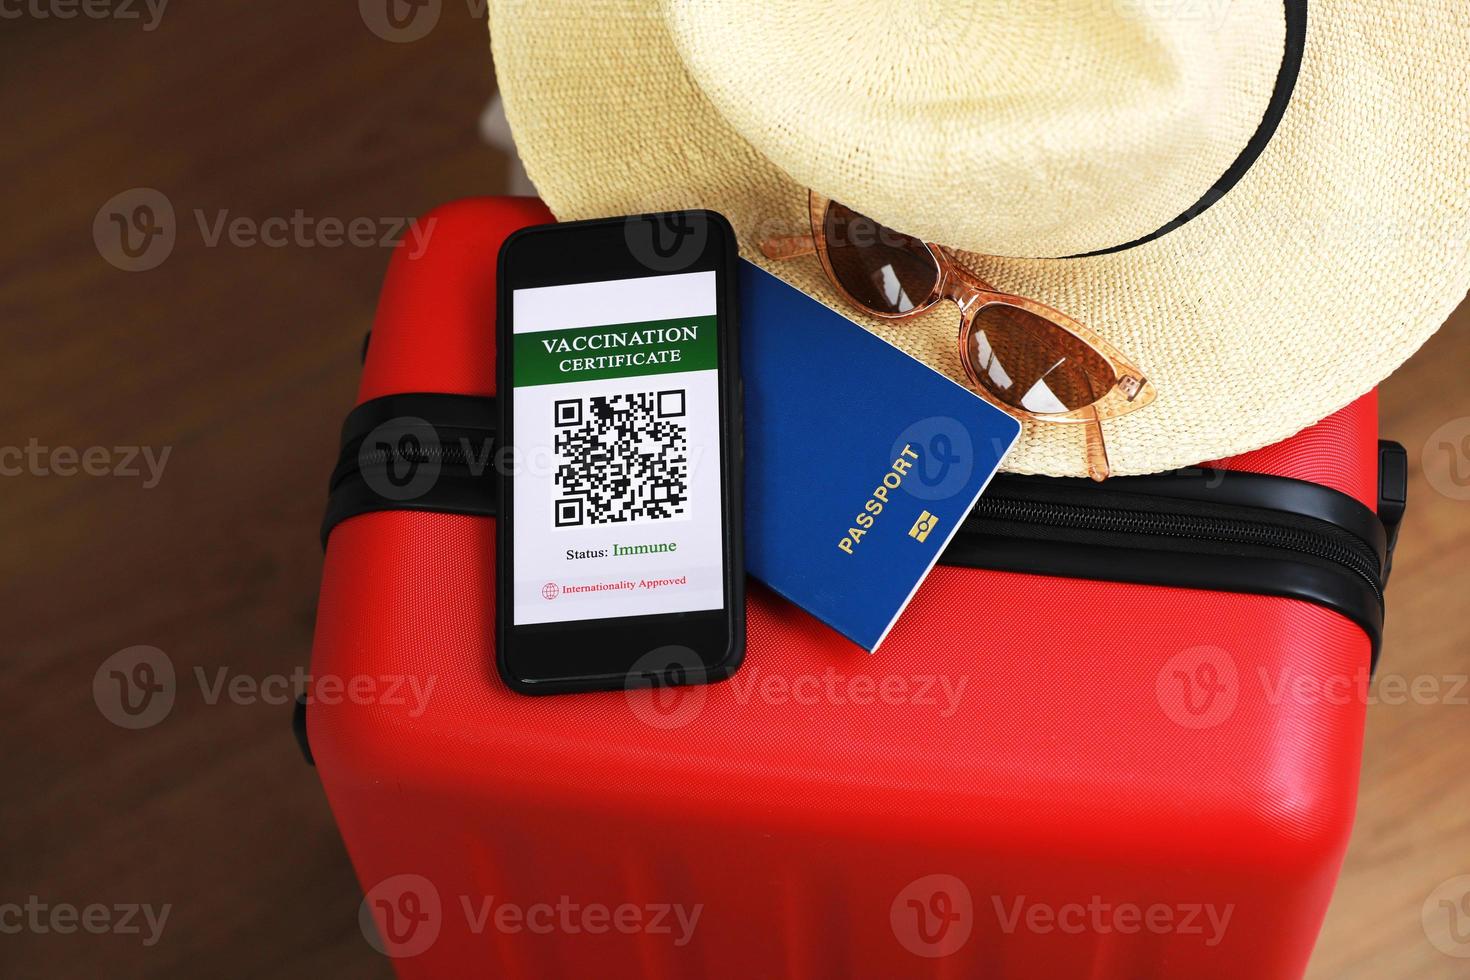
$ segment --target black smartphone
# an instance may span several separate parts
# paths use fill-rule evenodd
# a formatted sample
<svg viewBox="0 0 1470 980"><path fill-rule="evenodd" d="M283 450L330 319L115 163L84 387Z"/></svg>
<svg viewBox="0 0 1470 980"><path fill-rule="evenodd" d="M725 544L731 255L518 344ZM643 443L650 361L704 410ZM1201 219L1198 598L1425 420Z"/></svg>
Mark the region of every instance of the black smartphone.
<svg viewBox="0 0 1470 980"><path fill-rule="evenodd" d="M736 299L737 246L729 222L713 211L689 211L539 226L518 231L502 245L498 269L499 523L497 537L497 664L512 689L531 694L718 681L733 673L745 653L744 577L741 547L742 434Z"/></svg>

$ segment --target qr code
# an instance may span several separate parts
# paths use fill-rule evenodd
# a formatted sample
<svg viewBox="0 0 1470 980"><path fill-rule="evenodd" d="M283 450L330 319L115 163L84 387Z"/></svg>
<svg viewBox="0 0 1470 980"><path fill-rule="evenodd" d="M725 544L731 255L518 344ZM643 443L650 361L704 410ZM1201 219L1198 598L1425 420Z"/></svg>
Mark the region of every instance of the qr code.
<svg viewBox="0 0 1470 980"><path fill-rule="evenodd" d="M689 465L685 413L686 391L681 389L557 400L553 405L554 447L556 455L554 520L556 528L660 519L682 515L687 498Z"/></svg>

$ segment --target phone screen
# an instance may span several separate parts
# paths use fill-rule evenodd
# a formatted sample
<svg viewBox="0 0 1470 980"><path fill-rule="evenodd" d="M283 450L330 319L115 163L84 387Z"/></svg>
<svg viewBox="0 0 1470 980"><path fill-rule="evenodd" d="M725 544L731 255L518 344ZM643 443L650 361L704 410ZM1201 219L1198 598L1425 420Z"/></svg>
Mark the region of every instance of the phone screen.
<svg viewBox="0 0 1470 980"><path fill-rule="evenodd" d="M514 619L518 626L722 609L724 603L720 394L716 271L707 271L517 289L512 293L514 497Z"/></svg>
<svg viewBox="0 0 1470 980"><path fill-rule="evenodd" d="M684 211L531 227L512 235L500 250L497 283L497 385L501 441L497 536L497 667L512 689L528 694L597 690L649 684L709 683L730 676L744 654L744 580L741 542L742 426L736 297L737 247L729 223L711 211Z"/></svg>

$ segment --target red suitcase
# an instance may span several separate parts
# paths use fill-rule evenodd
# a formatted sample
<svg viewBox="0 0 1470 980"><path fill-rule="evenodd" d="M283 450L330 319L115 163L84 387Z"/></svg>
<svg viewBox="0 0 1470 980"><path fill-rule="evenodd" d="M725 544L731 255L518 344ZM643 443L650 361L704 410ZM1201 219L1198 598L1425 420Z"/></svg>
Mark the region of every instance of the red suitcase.
<svg viewBox="0 0 1470 980"><path fill-rule="evenodd" d="M1285 443L1174 480L1193 489L1180 501L1166 477L1107 482L1114 519L1056 539L1053 523L992 510L948 552L937 567L878 654L870 656L759 586L750 587L746 662L731 680L707 687L534 698L508 692L494 670L494 481L454 454L493 440L495 253L511 229L551 218L531 199L475 199L440 208L424 256L395 255L383 291L343 462L334 475L306 725L311 752L365 893L360 922L402 976L980 976L996 978L1297 977L1304 972L1352 827L1366 700L1392 532L1402 506L1402 457L1386 451L1383 501L1373 394ZM355 469L364 432L403 417L435 447L433 494L367 487ZM1262 489L1301 495L1310 518L1282 517L1277 531L1294 551L1197 515L1219 492L1236 506ZM1015 498L1063 515L1078 506L1070 482L1002 477L983 500ZM1319 506L1368 544L1355 549L1309 534ZM1210 527L1206 546L1178 529Z"/></svg>

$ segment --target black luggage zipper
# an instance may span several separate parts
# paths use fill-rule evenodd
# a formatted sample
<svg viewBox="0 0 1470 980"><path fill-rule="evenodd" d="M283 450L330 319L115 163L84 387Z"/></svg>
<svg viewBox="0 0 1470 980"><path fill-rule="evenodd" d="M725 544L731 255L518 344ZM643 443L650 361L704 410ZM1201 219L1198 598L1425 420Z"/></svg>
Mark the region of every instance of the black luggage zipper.
<svg viewBox="0 0 1470 980"><path fill-rule="evenodd" d="M1056 529L1184 539L1192 541L1253 546L1289 551L1344 566L1363 580L1379 600L1383 600L1383 586L1379 578L1378 560L1371 547L1351 533L1323 522L1320 530L1283 526L1265 521L1142 512L1121 508L1036 501L986 495L979 499L964 523L971 528L986 520ZM478 464L458 441L447 441L435 446L394 447L389 450L374 450L357 456L355 469L384 466L391 462L407 464L437 462L468 469Z"/></svg>
<svg viewBox="0 0 1470 980"><path fill-rule="evenodd" d="M971 529L986 520L1057 529L1178 538L1197 541L1281 549L1344 566L1364 581L1380 602L1384 599L1378 559L1371 546L1352 533L1322 522L1320 530L1283 526L1265 521L1172 514L1158 514L1115 508L1023 500L985 495L981 497L964 522Z"/></svg>
<svg viewBox="0 0 1470 980"><path fill-rule="evenodd" d="M945 565L1031 574L1292 598L1332 609L1362 627L1371 640L1374 665L1381 645L1385 582L1406 503L1407 453L1395 443L1379 445L1379 492L1376 511L1336 490L1294 479L1204 468L1148 477L1117 477L1100 486L1087 480L998 474L938 559ZM410 392L376 398L357 407L345 422L321 531L323 546L335 526L356 515L385 510L412 510L494 517L499 509L493 456L498 419L493 398ZM409 498L384 490L384 475L393 488L408 486L415 469L428 463L441 466L433 481Z"/></svg>
<svg viewBox="0 0 1470 980"><path fill-rule="evenodd" d="M355 466L343 473L346 477L363 468L385 466L392 462L410 465L434 462L475 470L484 466L488 472L488 458L479 454L473 455L465 450L463 442L426 447L421 444L410 449L401 446L386 450L374 450L358 455Z"/></svg>

